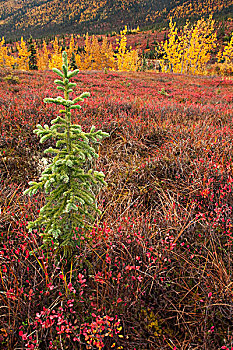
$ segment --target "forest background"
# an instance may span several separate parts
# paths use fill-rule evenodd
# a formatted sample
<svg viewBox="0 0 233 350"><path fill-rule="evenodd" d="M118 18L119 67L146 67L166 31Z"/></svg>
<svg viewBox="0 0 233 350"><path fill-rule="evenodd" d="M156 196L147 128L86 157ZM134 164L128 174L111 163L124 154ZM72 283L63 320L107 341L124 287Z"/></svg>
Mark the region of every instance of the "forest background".
<svg viewBox="0 0 233 350"><path fill-rule="evenodd" d="M210 15L207 19L203 18L193 23L187 20L185 26L181 27L171 18L168 29L159 32L151 31L143 32L138 28L129 30L127 26L117 34L116 32L106 35L75 35L33 40L24 41L23 36L19 42L5 42L4 36L0 42L0 66L16 69L31 70L44 70L62 66L62 51L67 50L69 61L73 69L78 67L82 70L101 70L136 71L150 69L157 69L164 72L213 75L224 75L229 76L233 74L233 47L232 20L217 22Z"/></svg>

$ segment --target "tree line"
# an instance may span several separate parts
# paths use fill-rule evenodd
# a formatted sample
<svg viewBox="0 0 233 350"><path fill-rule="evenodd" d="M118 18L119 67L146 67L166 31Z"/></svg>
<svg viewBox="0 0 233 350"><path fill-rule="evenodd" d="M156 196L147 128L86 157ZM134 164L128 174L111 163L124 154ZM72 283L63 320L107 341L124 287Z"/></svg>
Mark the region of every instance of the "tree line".
<svg viewBox="0 0 233 350"><path fill-rule="evenodd" d="M168 72L190 74L207 74L211 72L223 75L233 75L233 32L229 37L229 41L224 45L220 45L218 41L216 23L210 15L207 19L202 18L192 25L188 20L183 28L179 28L176 23L171 18L168 33L164 36L164 40L156 44L156 50L150 50L150 57L147 57L144 51L140 52L127 46L127 27L121 31L117 39L114 47L108 40L107 35L100 38L94 35L90 36L86 33L84 46L80 48L73 35L70 36L69 42L66 48L71 69L90 70L105 70L128 71L135 71L149 69L148 58L159 59L159 70L163 72ZM27 42L22 37L20 42L15 44L17 52L10 52L10 46L5 44L4 36L0 42L0 66L24 70L45 70L62 66L62 52L64 48L59 41L58 37L54 37L51 43L44 40L40 48L32 38Z"/></svg>

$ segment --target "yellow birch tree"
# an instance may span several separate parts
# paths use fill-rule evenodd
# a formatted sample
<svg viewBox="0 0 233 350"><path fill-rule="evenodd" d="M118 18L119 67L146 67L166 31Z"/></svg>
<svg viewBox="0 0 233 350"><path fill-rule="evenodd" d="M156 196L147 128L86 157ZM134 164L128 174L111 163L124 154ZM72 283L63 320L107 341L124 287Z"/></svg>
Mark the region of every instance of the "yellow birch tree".
<svg viewBox="0 0 233 350"><path fill-rule="evenodd" d="M15 60L14 56L9 54L8 50L5 44L5 40L3 36L2 39L0 41L0 67L6 68L5 67L13 68L14 64L15 64Z"/></svg>
<svg viewBox="0 0 233 350"><path fill-rule="evenodd" d="M68 60L70 61L72 56L72 52L73 54L75 50L75 43L74 38L72 33L70 40L69 47L67 51Z"/></svg>
<svg viewBox="0 0 233 350"><path fill-rule="evenodd" d="M44 39L42 50L39 51L37 48L37 61L38 69L41 70L45 70L49 68L49 52L46 43Z"/></svg>
<svg viewBox="0 0 233 350"><path fill-rule="evenodd" d="M107 68L111 70L115 70L116 69L116 65L114 56L114 52L111 43L108 44L107 38L108 37L104 36L103 41L101 46L102 64L102 69L103 69Z"/></svg>
<svg viewBox="0 0 233 350"><path fill-rule="evenodd" d="M196 74L205 73L207 64L210 60L212 51L216 46L216 40L217 40L213 17L211 16L206 20L202 18L195 25L191 26L188 21L182 31L179 34L175 22L173 23L172 19L170 20L168 38L165 42L162 43L161 48L164 52L164 56L162 62L162 70L177 73L181 73Z"/></svg>
<svg viewBox="0 0 233 350"><path fill-rule="evenodd" d="M80 54L82 55L76 54L75 57L78 68L79 68L82 70L89 70L91 69L92 59L93 59L92 54L91 41L90 41L88 33L87 33L85 37L85 41L84 52L84 53Z"/></svg>
<svg viewBox="0 0 233 350"><path fill-rule="evenodd" d="M0 66L2 67L6 67L7 55L8 55L7 52L7 47L5 45L5 40L3 36L0 42Z"/></svg>
<svg viewBox="0 0 233 350"><path fill-rule="evenodd" d="M49 68L51 69L55 67L62 69L62 47L60 47L58 43L58 39L56 36L55 39L53 42L53 52L51 54L51 59L49 61Z"/></svg>
<svg viewBox="0 0 233 350"><path fill-rule="evenodd" d="M137 51L132 49L131 46L129 50L127 48L127 40L126 36L127 30L127 26L125 26L125 29L120 32L120 39L117 39L117 51L116 55L117 69L120 71L136 71L139 67L139 57Z"/></svg>
<svg viewBox="0 0 233 350"><path fill-rule="evenodd" d="M218 72L222 75L227 76L233 75L233 34L232 32L231 38L228 44L221 50L219 52L217 56L218 60L217 68Z"/></svg>
<svg viewBox="0 0 233 350"><path fill-rule="evenodd" d="M17 42L16 46L18 51L18 56L16 60L17 66L18 69L25 70L29 70L29 59L30 53L29 53L27 48L26 43L23 39L23 37L21 37L21 40L19 45Z"/></svg>
<svg viewBox="0 0 233 350"><path fill-rule="evenodd" d="M163 43L162 44L162 49L164 53L164 55L161 66L162 66L162 71L164 72L168 71L176 73L181 72L183 68L184 64L184 60L183 53L184 55L183 40L184 40L183 36L178 37L178 29L176 26L176 22L173 23L173 21L171 17L169 24L169 31L167 40Z"/></svg>

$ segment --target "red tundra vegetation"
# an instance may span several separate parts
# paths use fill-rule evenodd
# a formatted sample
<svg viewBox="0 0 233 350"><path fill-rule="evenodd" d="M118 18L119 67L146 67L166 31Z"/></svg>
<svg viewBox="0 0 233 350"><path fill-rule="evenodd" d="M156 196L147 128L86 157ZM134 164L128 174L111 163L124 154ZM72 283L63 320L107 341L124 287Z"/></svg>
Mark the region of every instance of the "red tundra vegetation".
<svg viewBox="0 0 233 350"><path fill-rule="evenodd" d="M151 73L81 72L76 79L77 87L75 94L90 90L91 97L74 116L74 121L87 130L93 125L109 133L110 137L103 142L99 149L99 157L94 166L105 173L107 185L97 197L102 214L96 220L82 249L78 247L71 259L58 257L53 250L42 250L39 232L28 233L27 222L36 218L44 200L41 194L31 197L23 194L30 180L37 179L49 158L42 153L49 143L41 144L33 131L37 123L46 124L59 112L56 106L43 104L43 98L56 96L53 73L7 72L1 70L0 75L0 327L0 349L117 349L138 350L233 349L233 293L232 272L233 234L232 230L233 182L233 81L220 78ZM75 241L83 233L78 229L74 234Z"/></svg>

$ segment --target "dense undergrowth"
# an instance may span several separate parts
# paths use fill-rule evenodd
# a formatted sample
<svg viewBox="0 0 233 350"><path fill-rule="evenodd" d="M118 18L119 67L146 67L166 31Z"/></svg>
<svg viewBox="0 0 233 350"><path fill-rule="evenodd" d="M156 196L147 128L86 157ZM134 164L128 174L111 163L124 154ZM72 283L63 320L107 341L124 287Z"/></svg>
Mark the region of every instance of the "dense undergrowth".
<svg viewBox="0 0 233 350"><path fill-rule="evenodd" d="M111 134L99 150L99 158L93 166L105 173L107 185L99 194L98 201L102 214L96 221L87 241L69 260L56 258L53 250L45 251L40 248L41 240L36 230L29 234L26 228L28 221L36 218L44 200L42 194L30 198L22 194L29 180L37 179L48 160L42 152L50 143L39 144L37 136L32 132L37 123L48 124L58 112L56 107L43 104L43 98L54 96L53 73L49 79L44 73L15 72L16 76L1 70L0 75L0 250L0 349L151 349L225 349L233 347L232 227L233 183L232 165L233 125L233 81L224 79L205 77L149 73L115 73L89 72L81 73L76 80L78 92L91 91L91 97L84 105L82 111L75 114L75 121L88 131L92 124ZM74 240L83 235L78 229L74 234Z"/></svg>

